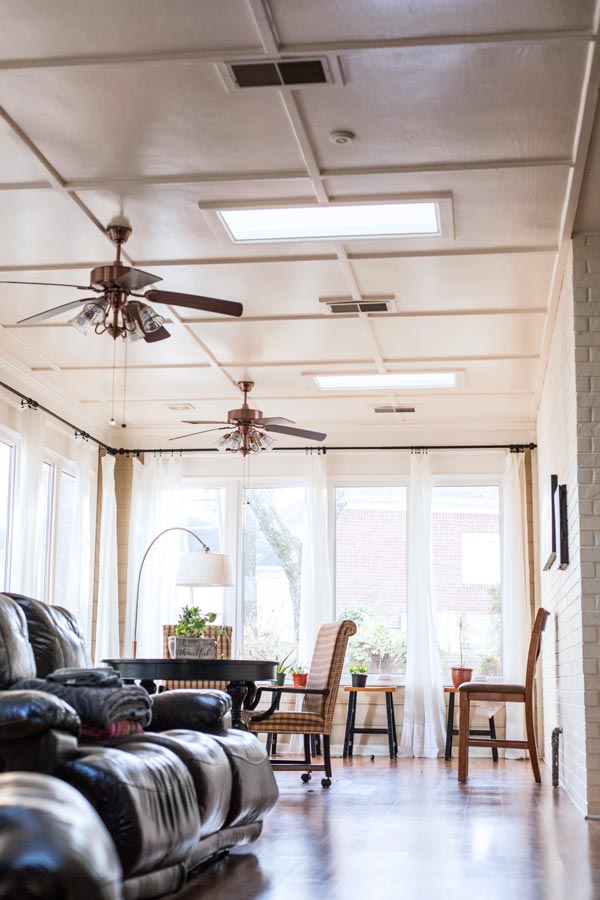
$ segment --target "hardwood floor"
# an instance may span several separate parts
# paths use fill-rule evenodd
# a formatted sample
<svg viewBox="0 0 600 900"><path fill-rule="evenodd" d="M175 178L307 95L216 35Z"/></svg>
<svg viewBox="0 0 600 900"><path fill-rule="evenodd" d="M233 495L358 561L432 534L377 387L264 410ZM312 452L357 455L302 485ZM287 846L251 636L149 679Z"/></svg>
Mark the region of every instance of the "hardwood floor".
<svg viewBox="0 0 600 900"><path fill-rule="evenodd" d="M463 900L468 897L489 900L591 900L600 896L600 822L586 822L561 789L551 789L549 769L542 767L543 786L535 785L528 762L471 760L468 786L457 784L457 760L374 760L364 757L350 761L334 760L334 784L324 791L316 778L307 786L301 784L298 773L279 773L280 802L265 824L263 835L256 844L234 851L227 859L207 870L177 895L177 900L399 900Z"/></svg>

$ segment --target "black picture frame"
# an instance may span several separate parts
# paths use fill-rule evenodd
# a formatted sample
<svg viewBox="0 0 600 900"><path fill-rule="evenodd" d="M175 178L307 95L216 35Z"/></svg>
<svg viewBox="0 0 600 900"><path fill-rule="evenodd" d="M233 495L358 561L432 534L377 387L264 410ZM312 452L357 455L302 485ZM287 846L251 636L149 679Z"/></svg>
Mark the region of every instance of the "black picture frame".
<svg viewBox="0 0 600 900"><path fill-rule="evenodd" d="M544 507L542 513L543 525L542 527L546 529L545 534L545 539L543 545L548 553L546 561L543 567L544 572L548 570L552 567L557 555L557 532L556 499L558 495L558 476L553 473L550 477L550 492L544 499Z"/></svg>
<svg viewBox="0 0 600 900"><path fill-rule="evenodd" d="M556 530L556 555L558 559L558 568L562 570L566 569L569 564L568 529L567 486L564 484L557 486L554 496L554 515Z"/></svg>

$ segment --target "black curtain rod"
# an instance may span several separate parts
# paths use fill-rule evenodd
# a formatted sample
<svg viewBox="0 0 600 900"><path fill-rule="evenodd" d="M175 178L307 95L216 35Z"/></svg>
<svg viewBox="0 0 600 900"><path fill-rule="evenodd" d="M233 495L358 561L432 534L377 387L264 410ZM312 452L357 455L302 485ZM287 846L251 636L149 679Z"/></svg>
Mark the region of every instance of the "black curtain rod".
<svg viewBox="0 0 600 900"><path fill-rule="evenodd" d="M432 450L499 450L506 449L516 453L537 449L537 444L533 443L526 444L469 445L420 445L368 446L282 447L275 447L271 452L301 452L312 451L324 453L338 451L402 451L425 452ZM186 453L229 453L233 455L232 451L220 451L215 448L154 448L132 449L120 448L116 450L111 448L106 451L111 454L128 455L152 454L179 455Z"/></svg>
<svg viewBox="0 0 600 900"><path fill-rule="evenodd" d="M0 386L21 399L21 406L41 410L74 431L75 435L94 442L110 455L131 455L138 456L143 453L156 454L213 453L223 452L213 448L169 448L139 449L113 448L101 440L86 432L54 412L6 383L0 381ZM507 449L513 452L522 452L536 449L537 445L533 443L522 444L518 443L511 444L483 445L402 445L373 447L347 446L317 447L284 447L274 448L272 452L295 452L311 450L324 452L331 451L386 451L390 450L401 451L426 452L430 450L496 450Z"/></svg>

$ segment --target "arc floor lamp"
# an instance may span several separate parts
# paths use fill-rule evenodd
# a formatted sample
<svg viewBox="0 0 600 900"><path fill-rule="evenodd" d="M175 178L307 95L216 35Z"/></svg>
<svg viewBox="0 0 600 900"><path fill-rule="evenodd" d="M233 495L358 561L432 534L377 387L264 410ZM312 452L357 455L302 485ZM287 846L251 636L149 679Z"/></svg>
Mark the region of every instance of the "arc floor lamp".
<svg viewBox="0 0 600 900"><path fill-rule="evenodd" d="M152 547L166 533L180 531L192 536L201 546L204 552L183 552L180 557L175 583L179 586L201 586L205 587L216 586L233 586L233 574L231 560L228 554L212 553L206 543L191 529L181 526L173 526L163 530L150 542L143 555L138 575L135 604L134 625L134 638L132 642L132 649L133 659L137 657L138 614L141 582L144 564Z"/></svg>

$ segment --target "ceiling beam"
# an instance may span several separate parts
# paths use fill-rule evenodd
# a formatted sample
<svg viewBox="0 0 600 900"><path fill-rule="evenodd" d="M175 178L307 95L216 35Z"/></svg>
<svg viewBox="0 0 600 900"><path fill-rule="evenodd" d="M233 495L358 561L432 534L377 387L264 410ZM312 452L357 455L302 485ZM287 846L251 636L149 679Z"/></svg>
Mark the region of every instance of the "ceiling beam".
<svg viewBox="0 0 600 900"><path fill-rule="evenodd" d="M348 52L357 53L383 52L409 48L503 44L539 43L557 41L594 41L595 35L591 29L541 29L506 32L489 32L449 35L400 36L381 39L354 40L281 44L276 47L277 55L288 56L316 56ZM0 60L0 70L47 69L58 68L200 63L217 63L227 60L261 60L266 58L264 46L251 45L246 47L219 48L215 49L199 48L184 50L62 55L6 59Z"/></svg>

